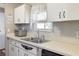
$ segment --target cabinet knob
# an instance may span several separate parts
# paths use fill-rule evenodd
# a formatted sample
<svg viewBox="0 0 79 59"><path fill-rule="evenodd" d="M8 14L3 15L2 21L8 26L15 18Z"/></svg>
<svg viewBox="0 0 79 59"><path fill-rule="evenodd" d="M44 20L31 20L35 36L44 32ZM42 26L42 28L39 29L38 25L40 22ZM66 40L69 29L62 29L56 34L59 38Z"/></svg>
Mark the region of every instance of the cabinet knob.
<svg viewBox="0 0 79 59"><path fill-rule="evenodd" d="M63 18L65 18L65 11L63 11Z"/></svg>
<svg viewBox="0 0 79 59"><path fill-rule="evenodd" d="M61 12L59 12L59 19L61 19Z"/></svg>

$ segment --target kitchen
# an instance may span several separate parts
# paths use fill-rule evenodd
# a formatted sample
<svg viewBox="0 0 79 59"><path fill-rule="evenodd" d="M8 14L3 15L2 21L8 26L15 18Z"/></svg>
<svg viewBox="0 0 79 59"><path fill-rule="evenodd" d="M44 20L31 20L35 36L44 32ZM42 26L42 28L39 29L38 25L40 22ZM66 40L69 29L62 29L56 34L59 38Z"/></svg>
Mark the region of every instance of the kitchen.
<svg viewBox="0 0 79 59"><path fill-rule="evenodd" d="M5 4L1 4L0 7L4 9L5 17L5 36L4 34L5 39L5 43L1 43L6 45L3 46L5 47L0 50L4 53L5 53L5 56L78 56L79 54L79 25L78 26L79 22L79 3L3 3Z"/></svg>

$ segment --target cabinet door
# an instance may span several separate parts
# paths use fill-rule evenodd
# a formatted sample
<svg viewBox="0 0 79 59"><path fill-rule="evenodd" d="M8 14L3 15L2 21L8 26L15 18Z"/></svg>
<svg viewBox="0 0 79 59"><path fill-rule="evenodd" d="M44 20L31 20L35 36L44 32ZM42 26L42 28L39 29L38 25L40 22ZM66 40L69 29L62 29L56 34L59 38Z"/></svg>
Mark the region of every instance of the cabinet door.
<svg viewBox="0 0 79 59"><path fill-rule="evenodd" d="M18 8L19 10L20 15L19 13L20 23L24 23L25 15L25 5L23 5Z"/></svg>
<svg viewBox="0 0 79 59"><path fill-rule="evenodd" d="M19 48L19 56L28 56L28 52L25 51Z"/></svg>
<svg viewBox="0 0 79 59"><path fill-rule="evenodd" d="M9 45L9 56L18 56L18 48L10 44Z"/></svg>
<svg viewBox="0 0 79 59"><path fill-rule="evenodd" d="M29 23L30 21L31 11L31 7L29 5L25 5L25 11L24 15L25 13L24 23Z"/></svg>
<svg viewBox="0 0 79 59"><path fill-rule="evenodd" d="M25 5L22 5L20 6L16 8L15 7L14 14L14 22L17 23L24 23L24 18L25 20L24 16L25 18Z"/></svg>
<svg viewBox="0 0 79 59"><path fill-rule="evenodd" d="M62 19L62 5L59 3L48 3L47 6L47 10L48 18L47 16L48 20L49 21L61 21Z"/></svg>
<svg viewBox="0 0 79 59"><path fill-rule="evenodd" d="M63 21L74 20L78 20L79 18L79 4L77 3L66 3L65 5L64 3L63 12Z"/></svg>
<svg viewBox="0 0 79 59"><path fill-rule="evenodd" d="M47 7L46 9L46 4L39 4L39 11L37 15L37 21L46 21L47 19L47 9L46 11Z"/></svg>
<svg viewBox="0 0 79 59"><path fill-rule="evenodd" d="M19 15L21 14L18 12L21 11L17 8L15 8L14 11L14 23L19 23L20 21ZM20 11L18 11L18 10L19 10Z"/></svg>
<svg viewBox="0 0 79 59"><path fill-rule="evenodd" d="M37 56L37 55L30 53L28 53L28 56Z"/></svg>
<svg viewBox="0 0 79 59"><path fill-rule="evenodd" d="M34 21L32 22L37 21L46 21L47 17L46 5L44 4L35 4L37 5L32 5L31 14L31 19Z"/></svg>
<svg viewBox="0 0 79 59"><path fill-rule="evenodd" d="M29 23L30 15L31 9L29 5L24 4L20 6L16 8L15 7L14 13L15 18L14 16L14 22L17 23Z"/></svg>
<svg viewBox="0 0 79 59"><path fill-rule="evenodd" d="M31 18L32 20L30 21L35 22L37 19L37 15L39 12L39 5L32 5L31 12Z"/></svg>
<svg viewBox="0 0 79 59"><path fill-rule="evenodd" d="M36 55L29 52L25 51L21 49L19 49L19 56L34 56Z"/></svg>

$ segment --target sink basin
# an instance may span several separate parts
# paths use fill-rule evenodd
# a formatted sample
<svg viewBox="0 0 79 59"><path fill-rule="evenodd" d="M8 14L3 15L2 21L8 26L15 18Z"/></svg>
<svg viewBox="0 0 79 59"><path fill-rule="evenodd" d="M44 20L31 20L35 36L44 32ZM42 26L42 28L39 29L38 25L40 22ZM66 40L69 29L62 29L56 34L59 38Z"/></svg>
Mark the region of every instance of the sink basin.
<svg viewBox="0 0 79 59"><path fill-rule="evenodd" d="M37 43L44 43L50 41L48 40L43 40L36 38L30 38L32 39L28 38L23 38L25 39L21 39L23 40L32 42Z"/></svg>

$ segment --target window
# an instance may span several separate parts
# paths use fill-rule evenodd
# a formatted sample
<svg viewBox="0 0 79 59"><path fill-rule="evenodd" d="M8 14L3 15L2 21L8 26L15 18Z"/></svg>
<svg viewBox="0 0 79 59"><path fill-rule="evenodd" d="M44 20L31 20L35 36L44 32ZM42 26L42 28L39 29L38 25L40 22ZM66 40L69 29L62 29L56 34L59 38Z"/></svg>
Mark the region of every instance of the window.
<svg viewBox="0 0 79 59"><path fill-rule="evenodd" d="M52 30L52 26L53 27L51 22L38 22L36 25L36 29L39 30Z"/></svg>
<svg viewBox="0 0 79 59"><path fill-rule="evenodd" d="M52 28L52 23L45 23L45 29L51 30Z"/></svg>
<svg viewBox="0 0 79 59"><path fill-rule="evenodd" d="M36 26L37 30L42 29L44 29L44 23L37 23Z"/></svg>

